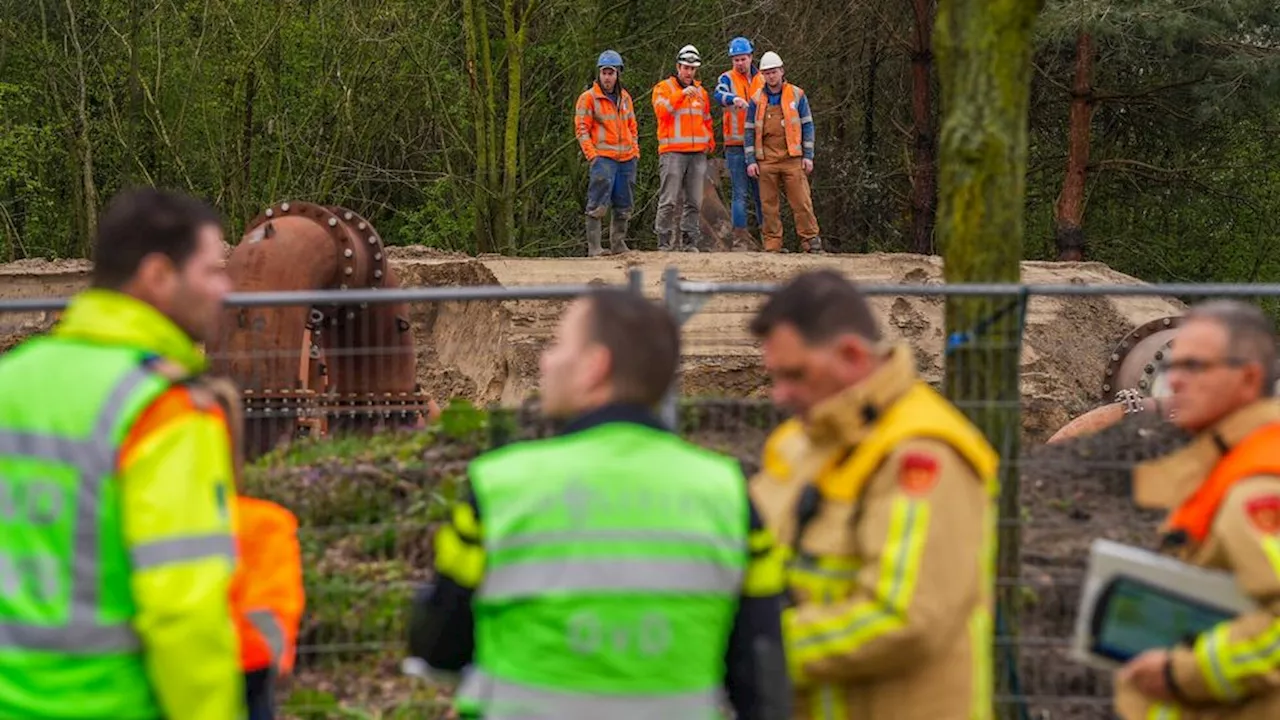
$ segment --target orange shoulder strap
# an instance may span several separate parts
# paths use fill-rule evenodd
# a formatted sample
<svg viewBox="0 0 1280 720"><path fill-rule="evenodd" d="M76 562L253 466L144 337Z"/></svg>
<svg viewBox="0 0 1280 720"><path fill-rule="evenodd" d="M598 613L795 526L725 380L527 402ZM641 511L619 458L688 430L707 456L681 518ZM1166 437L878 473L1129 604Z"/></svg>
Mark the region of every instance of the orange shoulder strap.
<svg viewBox="0 0 1280 720"><path fill-rule="evenodd" d="M1170 532L1183 531L1195 542L1202 542L1207 538L1214 519L1225 497L1237 481L1263 474L1280 474L1280 423L1271 423L1255 430L1227 452L1214 468L1210 475L1184 503L1175 510L1167 525Z"/></svg>

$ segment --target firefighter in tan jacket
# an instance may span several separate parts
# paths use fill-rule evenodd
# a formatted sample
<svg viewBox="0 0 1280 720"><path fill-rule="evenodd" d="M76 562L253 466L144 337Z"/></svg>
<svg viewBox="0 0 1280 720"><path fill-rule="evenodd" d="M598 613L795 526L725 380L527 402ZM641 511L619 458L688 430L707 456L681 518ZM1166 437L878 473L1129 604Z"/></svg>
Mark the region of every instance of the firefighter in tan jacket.
<svg viewBox="0 0 1280 720"><path fill-rule="evenodd" d="M1172 509L1163 529L1163 550L1194 565L1232 572L1241 590L1256 602L1259 609L1220 624L1177 647L1147 651L1116 672L1115 711L1125 720L1274 720L1280 717L1280 406L1274 398L1275 334L1265 315L1250 304L1220 300L1192 308L1177 335L1167 364L1174 423L1196 435L1190 444L1178 452L1139 466L1134 473L1134 498L1139 505Z"/></svg>
<svg viewBox="0 0 1280 720"><path fill-rule="evenodd" d="M865 297L837 272L821 271L801 275L771 297L752 323L752 332L763 340L764 363L772 378L774 401L797 414L778 428L766 443L761 472L752 479L751 495L781 549L777 562L786 564L793 606L784 612L784 636L796 698L796 718L847 720L977 720L991 718L992 605L998 457L979 431L950 404L916 376L911 349L885 346Z"/></svg>

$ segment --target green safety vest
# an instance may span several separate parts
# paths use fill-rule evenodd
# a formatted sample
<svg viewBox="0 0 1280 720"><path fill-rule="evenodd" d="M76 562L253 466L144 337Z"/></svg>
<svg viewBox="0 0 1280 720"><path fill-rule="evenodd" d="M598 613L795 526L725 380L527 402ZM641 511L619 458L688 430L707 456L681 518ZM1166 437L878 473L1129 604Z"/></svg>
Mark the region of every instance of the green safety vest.
<svg viewBox="0 0 1280 720"><path fill-rule="evenodd" d="M117 452L136 416L171 385L165 378L146 369L139 350L90 344L56 337L40 337L0 357L0 718L156 718L161 715L147 676L139 640L131 625L134 609L130 584L130 560L124 543L116 480Z"/></svg>
<svg viewBox="0 0 1280 720"><path fill-rule="evenodd" d="M688 443L667 432L632 423L612 422L560 437L512 445L476 459L468 471L479 510L485 556L484 577L474 599L477 659L458 691L458 709L491 720L508 718L705 720L718 717L725 654L748 558L749 512L746 485L737 461Z"/></svg>

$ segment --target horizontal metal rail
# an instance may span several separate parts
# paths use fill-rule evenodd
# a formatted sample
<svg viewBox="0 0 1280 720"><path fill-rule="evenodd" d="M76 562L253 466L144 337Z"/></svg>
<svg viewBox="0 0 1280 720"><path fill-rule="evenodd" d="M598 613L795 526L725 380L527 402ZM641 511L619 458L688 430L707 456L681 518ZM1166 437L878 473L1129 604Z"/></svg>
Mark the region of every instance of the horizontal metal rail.
<svg viewBox="0 0 1280 720"><path fill-rule="evenodd" d="M484 301L566 299L583 295L600 286L580 284L508 286L494 284L477 286L415 287L384 289L313 290L236 293L229 294L224 305L230 307L277 307L281 306ZM1252 297L1280 296L1280 283L1245 284L1235 283L1178 283L1129 285L1111 284L941 283L885 284L861 284L860 289L869 296L897 295L922 297L955 296L1011 297L1022 296L1060 297L1085 296L1207 296ZM672 290L682 296L707 296L721 294L767 294L779 288L782 284L757 282L727 283L680 280ZM70 298L27 298L0 300L0 312L39 312L64 310ZM641 270L632 269L626 282L609 285L638 291L641 287Z"/></svg>

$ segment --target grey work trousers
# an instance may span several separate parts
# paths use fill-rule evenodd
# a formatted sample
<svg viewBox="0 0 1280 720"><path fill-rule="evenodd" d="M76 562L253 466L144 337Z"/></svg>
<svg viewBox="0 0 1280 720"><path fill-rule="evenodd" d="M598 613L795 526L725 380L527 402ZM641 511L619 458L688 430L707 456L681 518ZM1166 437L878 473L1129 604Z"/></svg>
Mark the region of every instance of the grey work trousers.
<svg viewBox="0 0 1280 720"><path fill-rule="evenodd" d="M707 164L706 154L702 152L670 152L659 155L660 184L659 191L659 203L655 219L655 232L661 240L665 234L678 246L678 238L674 237L676 229L675 219L677 200L682 187L684 191L680 228L689 244L696 245L700 239L700 215Z"/></svg>

